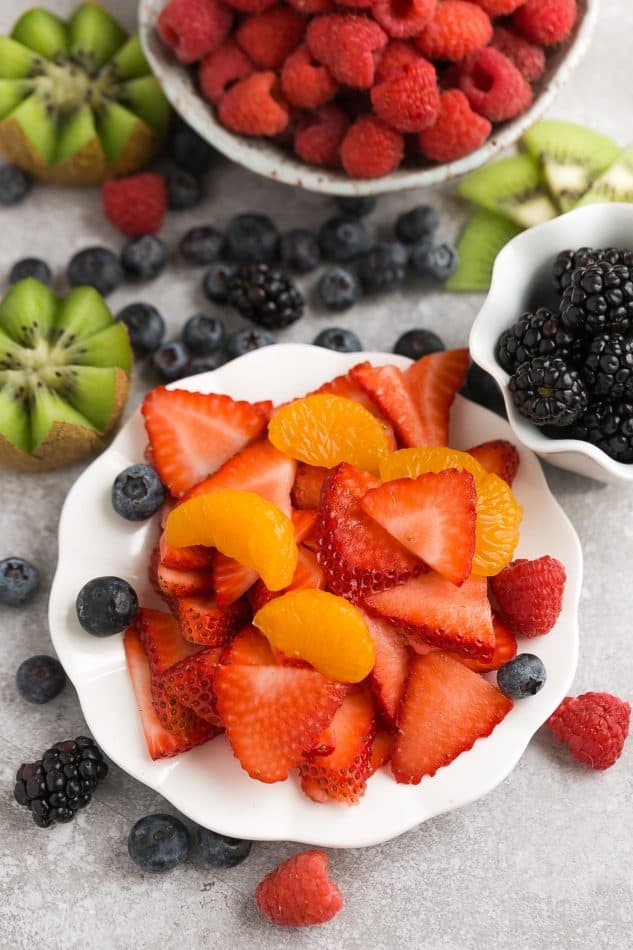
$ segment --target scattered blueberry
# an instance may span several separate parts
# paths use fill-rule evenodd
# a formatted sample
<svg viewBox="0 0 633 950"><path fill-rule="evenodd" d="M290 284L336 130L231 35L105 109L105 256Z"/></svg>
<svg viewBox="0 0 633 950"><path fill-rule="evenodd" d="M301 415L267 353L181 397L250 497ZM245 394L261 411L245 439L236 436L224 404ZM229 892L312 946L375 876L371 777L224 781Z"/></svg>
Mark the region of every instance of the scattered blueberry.
<svg viewBox="0 0 633 950"><path fill-rule="evenodd" d="M438 352L445 350L445 344L439 336L431 331L424 329L413 329L401 335L394 346L394 353L416 360L428 354Z"/></svg>
<svg viewBox="0 0 633 950"><path fill-rule="evenodd" d="M188 374L191 358L189 352L183 343L176 341L172 341L162 345L152 353L151 360L153 367L164 382L172 382L183 377Z"/></svg>
<svg viewBox="0 0 633 950"><path fill-rule="evenodd" d="M364 226L358 219L350 217L336 217L325 222L320 229L318 238L323 258L337 262L343 262L351 260L364 252L368 247L369 241L367 232Z"/></svg>
<svg viewBox="0 0 633 950"><path fill-rule="evenodd" d="M31 179L22 169L15 165L9 164L4 164L0 166L0 205L9 206L17 204L25 198L31 186Z"/></svg>
<svg viewBox="0 0 633 950"><path fill-rule="evenodd" d="M205 274L203 281L203 291L209 300L216 303L226 303L228 299L229 282L236 273L237 269L234 264L218 261L211 265Z"/></svg>
<svg viewBox="0 0 633 950"><path fill-rule="evenodd" d="M182 329L182 340L192 355L203 356L216 352L222 345L225 335L225 328L223 323L217 316L205 314L196 314L187 320Z"/></svg>
<svg viewBox="0 0 633 950"><path fill-rule="evenodd" d="M497 684L499 688L509 699L520 699L534 695L541 690L546 681L546 670L542 661L538 656L528 653L519 655L501 666L497 671Z"/></svg>
<svg viewBox="0 0 633 950"><path fill-rule="evenodd" d="M166 328L164 319L158 310L151 304L140 302L135 302L127 306L117 315L117 319L125 324L127 328L131 345L135 355L142 358L152 352L160 346L163 340Z"/></svg>
<svg viewBox="0 0 633 950"><path fill-rule="evenodd" d="M372 247L359 258L358 265L358 274L364 289L369 292L378 292L392 290L401 285L405 279L408 261L408 252L404 245L399 242L381 241Z"/></svg>
<svg viewBox="0 0 633 950"><path fill-rule="evenodd" d="M225 362L225 356L220 352L193 358L189 366L188 373L191 375L197 375L203 373L214 371Z"/></svg>
<svg viewBox="0 0 633 950"><path fill-rule="evenodd" d="M16 262L11 269L9 276L9 283L13 284L20 280L27 278L34 278L44 284L50 286L52 282L53 276L50 268L44 260L37 258L26 258Z"/></svg>
<svg viewBox="0 0 633 950"><path fill-rule="evenodd" d="M208 829L198 826L196 830L196 839L198 851L203 859L212 866L226 869L234 867L241 863L249 856L252 846L252 842L244 839L238 839L220 835Z"/></svg>
<svg viewBox="0 0 633 950"><path fill-rule="evenodd" d="M227 354L229 358L235 358L262 347L272 345L276 343L276 339L271 333L264 329L249 327L245 327L229 335L226 341L225 348Z"/></svg>
<svg viewBox="0 0 633 950"><path fill-rule="evenodd" d="M113 484L111 496L114 510L128 521L140 521L148 519L159 510L165 499L165 489L156 471L152 466L138 463L130 466L123 470L116 478Z"/></svg>
<svg viewBox="0 0 633 950"><path fill-rule="evenodd" d="M203 266L214 263L221 254L224 246L224 236L211 226L200 226L187 231L181 240L179 247L181 256L189 263L196 266Z"/></svg>
<svg viewBox="0 0 633 950"><path fill-rule="evenodd" d="M332 327L321 331L313 341L313 345L340 352L357 352L362 351L363 347L361 342L357 335L350 330L336 327Z"/></svg>
<svg viewBox="0 0 633 950"><path fill-rule="evenodd" d="M181 169L177 169L169 172L166 177L169 209L175 211L188 210L198 205L203 198L203 188L200 179L188 172Z"/></svg>
<svg viewBox="0 0 633 950"><path fill-rule="evenodd" d="M107 576L95 578L85 584L77 596L76 609L78 619L84 630L95 636L102 637L111 635L122 631L134 621L139 607L138 598L134 590L127 581L117 577Z"/></svg>
<svg viewBox="0 0 633 950"><path fill-rule="evenodd" d="M246 263L255 261L268 262L272 261L276 258L279 242L279 233L271 220L267 215L246 213L235 216L229 223L226 235L226 247L229 256L238 261Z"/></svg>
<svg viewBox="0 0 633 950"><path fill-rule="evenodd" d="M21 606L31 599L39 587L40 580L37 568L28 561L20 557L10 557L0 561L0 603L10 606L17 607Z"/></svg>
<svg viewBox="0 0 633 950"><path fill-rule="evenodd" d="M155 279L166 268L168 257L166 245L160 238L154 235L144 235L130 239L125 245L121 254L121 263L127 279L136 282L143 282Z"/></svg>
<svg viewBox="0 0 633 950"><path fill-rule="evenodd" d="M430 237L424 237L412 246L410 260L412 269L421 276L433 278L438 281L442 281L448 278L456 269L458 262L457 250L446 242L436 243Z"/></svg>
<svg viewBox="0 0 633 950"><path fill-rule="evenodd" d="M282 265L287 269L299 273L306 273L318 268L320 261L320 251L318 241L313 233L304 229L296 229L288 232L281 237L280 244L280 258Z"/></svg>
<svg viewBox="0 0 633 950"><path fill-rule="evenodd" d="M432 237L439 225L439 218L436 210L431 206L421 205L397 217L395 228L398 239L408 244L414 244L426 237Z"/></svg>
<svg viewBox="0 0 633 950"><path fill-rule="evenodd" d="M141 870L148 872L161 872L169 870L180 864L188 857L191 845L186 827L178 818L163 814L153 814L140 819L131 829L128 839L128 852L130 857Z"/></svg>
<svg viewBox="0 0 633 950"><path fill-rule="evenodd" d="M500 390L492 376L483 370L477 364L472 363L468 372L462 394L467 398L481 405L502 416L506 416L505 404Z"/></svg>
<svg viewBox="0 0 633 950"><path fill-rule="evenodd" d="M332 267L323 274L318 283L318 293L321 300L327 309L334 311L342 311L350 308L356 303L360 295L360 283L355 273L345 268L339 267Z"/></svg>
<svg viewBox="0 0 633 950"><path fill-rule="evenodd" d="M93 286L101 295L106 296L118 287L124 281L124 273L119 258L111 250L101 247L90 247L74 255L69 263L67 270L67 280L70 287L83 286Z"/></svg>
<svg viewBox="0 0 633 950"><path fill-rule="evenodd" d="M45 655L37 655L25 660L17 670L16 679L16 685L20 694L26 701L36 704L44 704L55 698L64 688L66 681L66 677L61 663L55 658Z"/></svg>
<svg viewBox="0 0 633 950"><path fill-rule="evenodd" d="M341 213L346 216L359 218L367 215L375 209L377 202L377 198L370 196L336 196L335 201Z"/></svg>
<svg viewBox="0 0 633 950"><path fill-rule="evenodd" d="M179 122L171 135L168 145L169 155L177 166L195 176L200 176L209 171L216 162L218 153L192 129L183 122Z"/></svg>

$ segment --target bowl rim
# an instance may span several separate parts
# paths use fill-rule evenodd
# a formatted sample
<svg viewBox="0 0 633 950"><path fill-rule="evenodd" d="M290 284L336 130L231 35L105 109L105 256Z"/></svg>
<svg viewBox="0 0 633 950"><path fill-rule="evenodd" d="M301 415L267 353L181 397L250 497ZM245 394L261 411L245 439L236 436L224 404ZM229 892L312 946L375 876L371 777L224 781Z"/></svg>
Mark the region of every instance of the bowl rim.
<svg viewBox="0 0 633 950"><path fill-rule="evenodd" d="M341 171L315 169L292 156L283 154L277 145L269 146L265 139L241 137L227 131L217 121L210 108L196 92L195 99L205 109L187 108L189 93L183 103L180 78L185 67L172 58L169 62L158 55L160 48L155 34L156 0L139 0L139 33L143 49L152 70L172 106L202 138L231 160L264 177L310 191L340 196L370 196L402 191L443 183L472 171L489 161L503 149L514 144L529 127L544 114L587 51L598 16L599 0L585 0L586 6L583 17L560 63L526 112L505 124L477 150L458 160L418 170L398 170L380 178L354 180Z"/></svg>

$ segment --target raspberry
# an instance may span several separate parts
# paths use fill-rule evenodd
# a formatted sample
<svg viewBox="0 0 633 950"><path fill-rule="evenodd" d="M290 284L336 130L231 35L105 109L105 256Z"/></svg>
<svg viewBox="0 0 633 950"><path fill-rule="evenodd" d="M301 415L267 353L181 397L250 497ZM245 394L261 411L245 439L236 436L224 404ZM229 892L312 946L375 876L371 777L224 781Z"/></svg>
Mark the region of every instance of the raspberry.
<svg viewBox="0 0 633 950"><path fill-rule="evenodd" d="M375 0L372 9L372 15L389 36L401 39L416 36L432 18L436 8L436 0Z"/></svg>
<svg viewBox="0 0 633 950"><path fill-rule="evenodd" d="M337 0L337 5L344 7L361 10L370 8L373 4L373 0Z"/></svg>
<svg viewBox="0 0 633 950"><path fill-rule="evenodd" d="M518 559L513 561L497 575L489 579L490 587L495 598L500 612L515 634L528 637L540 636L549 632L556 622L561 610L566 577L565 568L558 560L549 556L544 556L534 560Z"/></svg>
<svg viewBox="0 0 633 950"><path fill-rule="evenodd" d="M536 82L542 78L545 68L545 54L542 48L530 43L510 28L497 26L494 31L491 45L505 55L517 68L528 82Z"/></svg>
<svg viewBox="0 0 633 950"><path fill-rule="evenodd" d="M335 79L344 84L357 88L370 88L374 80L374 54L386 45L387 36L378 24L364 17L348 14L333 14L314 18L309 24L307 32L307 42L313 56L330 70Z"/></svg>
<svg viewBox="0 0 633 950"><path fill-rule="evenodd" d="M288 4L302 14L306 15L325 13L333 9L335 5L333 0L287 0Z"/></svg>
<svg viewBox="0 0 633 950"><path fill-rule="evenodd" d="M159 233L167 210L168 202L166 183L162 175L154 173L142 173L129 177L107 181L103 184L101 194L104 213L113 225L124 234L130 237Z"/></svg>
<svg viewBox="0 0 633 950"><path fill-rule="evenodd" d="M629 731L631 708L628 703L608 693L589 692L574 698L570 697L565 698L546 723L558 740L568 745L571 755L578 761L596 770L603 770L612 766L620 756Z"/></svg>
<svg viewBox="0 0 633 950"><path fill-rule="evenodd" d="M493 123L501 122L519 115L529 107L533 98L533 91L521 73L509 59L496 49L488 47L471 56L461 67L459 84L474 109Z"/></svg>
<svg viewBox="0 0 633 950"><path fill-rule="evenodd" d="M440 99L439 115L434 125L419 134L419 147L426 157L437 162L449 162L465 156L480 147L489 136L492 128L489 121L473 111L467 98L460 90L453 89L441 92Z"/></svg>
<svg viewBox="0 0 633 950"><path fill-rule="evenodd" d="M242 134L272 136L282 132L289 122L289 111L278 92L278 80L274 71L257 72L233 85L225 94L219 104L218 115L222 124L231 131Z"/></svg>
<svg viewBox="0 0 633 950"><path fill-rule="evenodd" d="M405 66L400 72L374 87L371 92L371 101L377 115L387 123L402 132L417 132L428 127L434 123L437 117L440 103L436 72L432 64L420 57L416 62Z"/></svg>
<svg viewBox="0 0 633 950"><path fill-rule="evenodd" d="M237 43L256 65L264 69L278 69L299 43L305 27L305 19L289 6L276 6L262 13L246 17L240 24L235 33Z"/></svg>
<svg viewBox="0 0 633 950"><path fill-rule="evenodd" d="M164 43L173 49L178 59L184 63L192 63L202 58L219 45L230 32L234 16L227 6L217 0L170 0L158 16L157 28L160 36Z"/></svg>
<svg viewBox="0 0 633 950"><path fill-rule="evenodd" d="M419 54L410 43L399 40L391 40L384 48L376 65L375 74L375 79L376 83L381 83L399 73L405 66L414 62L420 58Z"/></svg>
<svg viewBox="0 0 633 950"><path fill-rule="evenodd" d="M255 14L259 13L276 5L279 0L226 0L227 5L237 11L242 13Z"/></svg>
<svg viewBox="0 0 633 950"><path fill-rule="evenodd" d="M521 34L531 42L546 45L550 45L559 43L568 37L576 21L577 15L577 9L576 0L528 0L514 13L513 22Z"/></svg>
<svg viewBox="0 0 633 950"><path fill-rule="evenodd" d="M237 81L249 77L254 71L254 66L247 56L237 45L234 40L229 38L224 41L219 47L205 57L199 66L198 79L201 90L206 99L217 105L228 88Z"/></svg>
<svg viewBox="0 0 633 950"><path fill-rule="evenodd" d="M338 887L330 880L327 854L318 850L308 850L292 857L282 863L258 884L254 895L259 910L277 925L298 926L324 923L334 917L342 907L343 899Z"/></svg>
<svg viewBox="0 0 633 950"><path fill-rule="evenodd" d="M294 152L307 163L325 167L336 167L340 165L340 147L349 126L349 121L342 109L334 105L326 105L316 110L310 115L305 117L298 125L294 140Z"/></svg>
<svg viewBox="0 0 633 950"><path fill-rule="evenodd" d="M329 72L327 68L316 63L313 58L306 44L302 44L285 60L281 75L282 89L286 98L292 105L307 109L314 109L332 99L338 90L338 85Z"/></svg>
<svg viewBox="0 0 633 950"><path fill-rule="evenodd" d="M404 141L402 135L375 116L365 116L356 120L346 134L341 146L341 159L344 169L350 177L365 178L381 177L397 169L402 159L404 150Z"/></svg>
<svg viewBox="0 0 633 950"><path fill-rule="evenodd" d="M440 60L461 61L489 43L492 37L493 29L488 15L477 4L464 0L443 0L438 6L432 19L416 38L416 42L423 54L433 61Z"/></svg>
<svg viewBox="0 0 633 950"><path fill-rule="evenodd" d="M510 15L519 7L527 1L525 0L474 0L490 17L494 17Z"/></svg>

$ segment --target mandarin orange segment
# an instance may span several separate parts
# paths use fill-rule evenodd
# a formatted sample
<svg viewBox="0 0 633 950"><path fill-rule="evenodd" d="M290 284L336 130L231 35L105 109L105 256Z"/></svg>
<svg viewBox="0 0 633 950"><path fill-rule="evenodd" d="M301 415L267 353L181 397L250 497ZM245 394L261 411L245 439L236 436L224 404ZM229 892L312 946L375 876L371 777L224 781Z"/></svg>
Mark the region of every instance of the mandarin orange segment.
<svg viewBox="0 0 633 950"><path fill-rule="evenodd" d="M254 617L253 624L260 629L273 647L279 650L287 657L305 660L324 675L341 682L352 683L360 682L371 672L375 661L375 648L362 614L344 598L319 590L294 590L274 599L260 609Z"/></svg>
<svg viewBox="0 0 633 950"><path fill-rule="evenodd" d="M453 468L466 471L473 475L476 487L486 478L487 473L481 464L468 453L444 446L434 446L430 447L406 448L389 454L380 461L380 477L383 482L404 478L416 478L425 473L430 472L436 473L448 468Z"/></svg>
<svg viewBox="0 0 633 950"><path fill-rule="evenodd" d="M392 444L385 426L363 406L344 397L325 394L316 394L299 399L280 408L273 417L268 427L269 439L276 448L290 457L314 466L332 468L344 461L366 471L377 472L381 459L391 451Z"/></svg>
<svg viewBox="0 0 633 950"><path fill-rule="evenodd" d="M472 567L472 573L481 576L492 576L497 574L511 561L519 539L519 528L523 512L507 483L497 475L489 474L477 487L476 520L476 544Z"/></svg>
<svg viewBox="0 0 633 950"><path fill-rule="evenodd" d="M298 553L293 523L276 505L253 492L226 489L212 492L194 497L173 509L167 518L165 533L167 543L179 547L199 544L216 548L222 553L255 570L270 590L275 591L283 589L291 583L297 566Z"/></svg>

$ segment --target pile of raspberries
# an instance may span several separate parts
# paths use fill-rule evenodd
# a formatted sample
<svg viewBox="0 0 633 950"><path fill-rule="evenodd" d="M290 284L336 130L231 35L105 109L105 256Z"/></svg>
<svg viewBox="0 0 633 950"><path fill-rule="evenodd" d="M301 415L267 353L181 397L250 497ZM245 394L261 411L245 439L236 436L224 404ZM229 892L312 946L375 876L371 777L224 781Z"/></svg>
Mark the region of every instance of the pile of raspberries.
<svg viewBox="0 0 633 950"><path fill-rule="evenodd" d="M219 121L234 134L268 137L289 148L306 163L327 168L341 168L353 178L375 178L394 172L404 159L442 163L458 159L481 146L491 134L493 125L516 117L532 104L533 84L541 80L545 67L545 49L567 40L578 17L575 0L337 0L168 0L158 19L158 34L183 64L196 64L200 91L215 108Z"/></svg>

